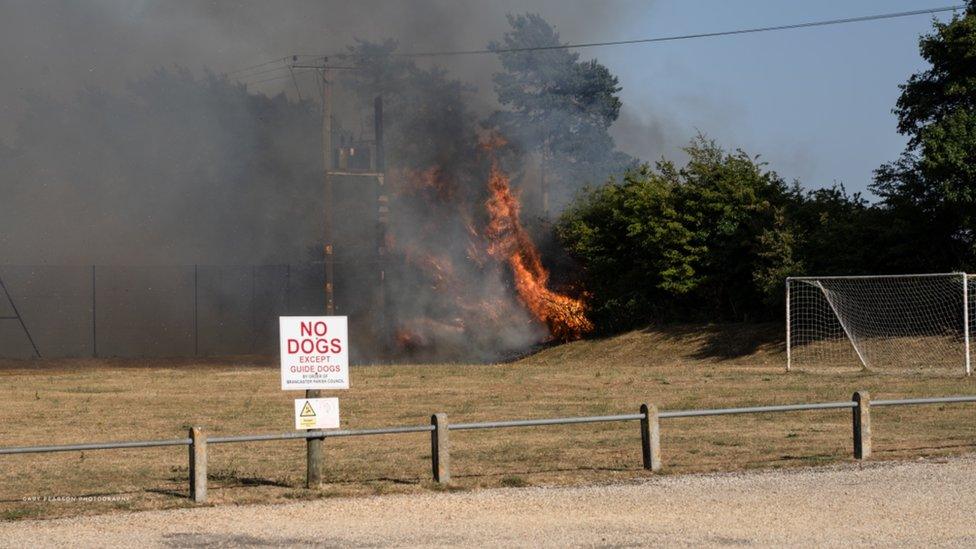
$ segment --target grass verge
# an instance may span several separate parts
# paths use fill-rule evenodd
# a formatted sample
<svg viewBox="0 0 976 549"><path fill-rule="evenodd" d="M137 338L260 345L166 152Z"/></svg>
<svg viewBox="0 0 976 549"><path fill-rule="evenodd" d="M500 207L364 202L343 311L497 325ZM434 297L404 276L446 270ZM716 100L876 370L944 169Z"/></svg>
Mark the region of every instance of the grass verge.
<svg viewBox="0 0 976 549"><path fill-rule="evenodd" d="M664 410L845 400L855 390L869 390L875 399L976 393L973 380L957 376L840 370L784 373L782 346L776 326L684 326L638 331L616 337L553 347L513 363L488 365L387 365L352 367L350 390L339 393L344 429L427 424L432 412L444 412L455 422L638 412L640 402L653 403ZM202 425L213 435L290 431L293 427L292 400L301 394L280 391L275 358L242 357L200 360L58 360L0 361L0 446L182 437L189 426ZM414 434L326 440L326 485L320 490L304 490L304 444L300 441L211 445L209 499L213 504L270 502L333 496L405 493L431 489L429 435ZM186 448L177 447L0 456L0 519L5 520L188 506ZM637 422L452 432L453 489L602 482L643 476ZM850 411L841 410L663 420L662 443L665 474L809 465L851 460ZM976 443L976 405L877 408L874 412L874 459L899 459L948 455L971 451Z"/></svg>

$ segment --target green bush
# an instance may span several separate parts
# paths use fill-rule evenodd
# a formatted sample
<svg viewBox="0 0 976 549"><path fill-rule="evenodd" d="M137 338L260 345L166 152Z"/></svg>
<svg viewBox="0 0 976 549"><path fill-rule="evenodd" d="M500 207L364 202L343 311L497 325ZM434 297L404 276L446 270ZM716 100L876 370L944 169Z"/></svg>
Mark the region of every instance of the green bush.
<svg viewBox="0 0 976 549"><path fill-rule="evenodd" d="M657 319L723 318L752 319L768 317L770 306L778 302L784 277L801 269L793 254L797 238L785 217L797 196L774 172L766 170L764 164L741 151L729 154L701 135L685 149L690 160L681 168L663 159L652 168L647 165L628 171L621 182L612 181L601 187L585 191L562 216L555 230L562 244L582 266L586 288L591 294L592 315L602 331L613 331Z"/></svg>

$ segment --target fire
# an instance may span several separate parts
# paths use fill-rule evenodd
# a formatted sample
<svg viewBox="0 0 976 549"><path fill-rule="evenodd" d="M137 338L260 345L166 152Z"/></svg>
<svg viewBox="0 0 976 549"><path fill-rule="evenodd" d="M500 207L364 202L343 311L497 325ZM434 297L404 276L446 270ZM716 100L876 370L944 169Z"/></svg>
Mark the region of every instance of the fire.
<svg viewBox="0 0 976 549"><path fill-rule="evenodd" d="M472 162L467 171L458 171L456 167L401 168L391 170L391 191L398 206L391 216L395 228L400 219L404 220L401 230L391 230L386 244L401 260L402 269L391 271L391 287L410 287L411 291L398 294L392 335L398 350L418 360L440 360L474 356L494 359L511 356L546 338L561 341L574 340L593 329L583 302L553 290L538 250L520 221L521 204L492 151L503 143L496 136L482 146L492 158L486 186L480 162Z"/></svg>
<svg viewBox="0 0 976 549"><path fill-rule="evenodd" d="M512 190L508 176L500 167L496 158L492 154L488 185L490 196L485 205L490 216L486 232L489 242L488 253L497 259L507 261L512 270L519 299L534 317L545 324L554 339L565 341L575 340L593 329L593 325L586 315L586 310L583 301L552 291L548 286L549 274L542 264L539 252L521 223L519 215L521 205ZM500 144L496 138L484 146L489 152Z"/></svg>

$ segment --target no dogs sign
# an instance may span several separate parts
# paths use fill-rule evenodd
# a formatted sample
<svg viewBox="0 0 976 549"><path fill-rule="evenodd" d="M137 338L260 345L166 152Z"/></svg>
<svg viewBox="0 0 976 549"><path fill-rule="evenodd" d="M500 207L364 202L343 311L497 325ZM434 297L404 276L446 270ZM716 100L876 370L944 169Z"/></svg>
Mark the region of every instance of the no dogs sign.
<svg viewBox="0 0 976 549"><path fill-rule="evenodd" d="M348 370L348 339L347 316L317 316L315 317L280 317L279 322L280 327L281 387L284 390L349 389Z"/></svg>

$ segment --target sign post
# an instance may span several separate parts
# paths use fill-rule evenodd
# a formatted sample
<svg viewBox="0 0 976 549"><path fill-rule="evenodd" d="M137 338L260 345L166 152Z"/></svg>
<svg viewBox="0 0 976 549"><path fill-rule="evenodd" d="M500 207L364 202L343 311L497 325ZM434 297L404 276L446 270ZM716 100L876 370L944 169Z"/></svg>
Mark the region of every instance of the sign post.
<svg viewBox="0 0 976 549"><path fill-rule="evenodd" d="M305 390L308 401L319 399L322 389L349 389L348 364L349 350L347 317L341 316L303 316L299 317L279 317L281 384L282 390ZM307 488L318 488L322 481L322 439L308 438L307 443ZM335 407L337 415L338 406L337 401Z"/></svg>
<svg viewBox="0 0 976 549"><path fill-rule="evenodd" d="M322 474L323 454L322 450L323 438L308 438L306 441L307 450L306 455L307 466L306 483L306 488L311 489L319 488L322 483ZM318 398L322 395L320 390L310 389L306 391L306 399Z"/></svg>

